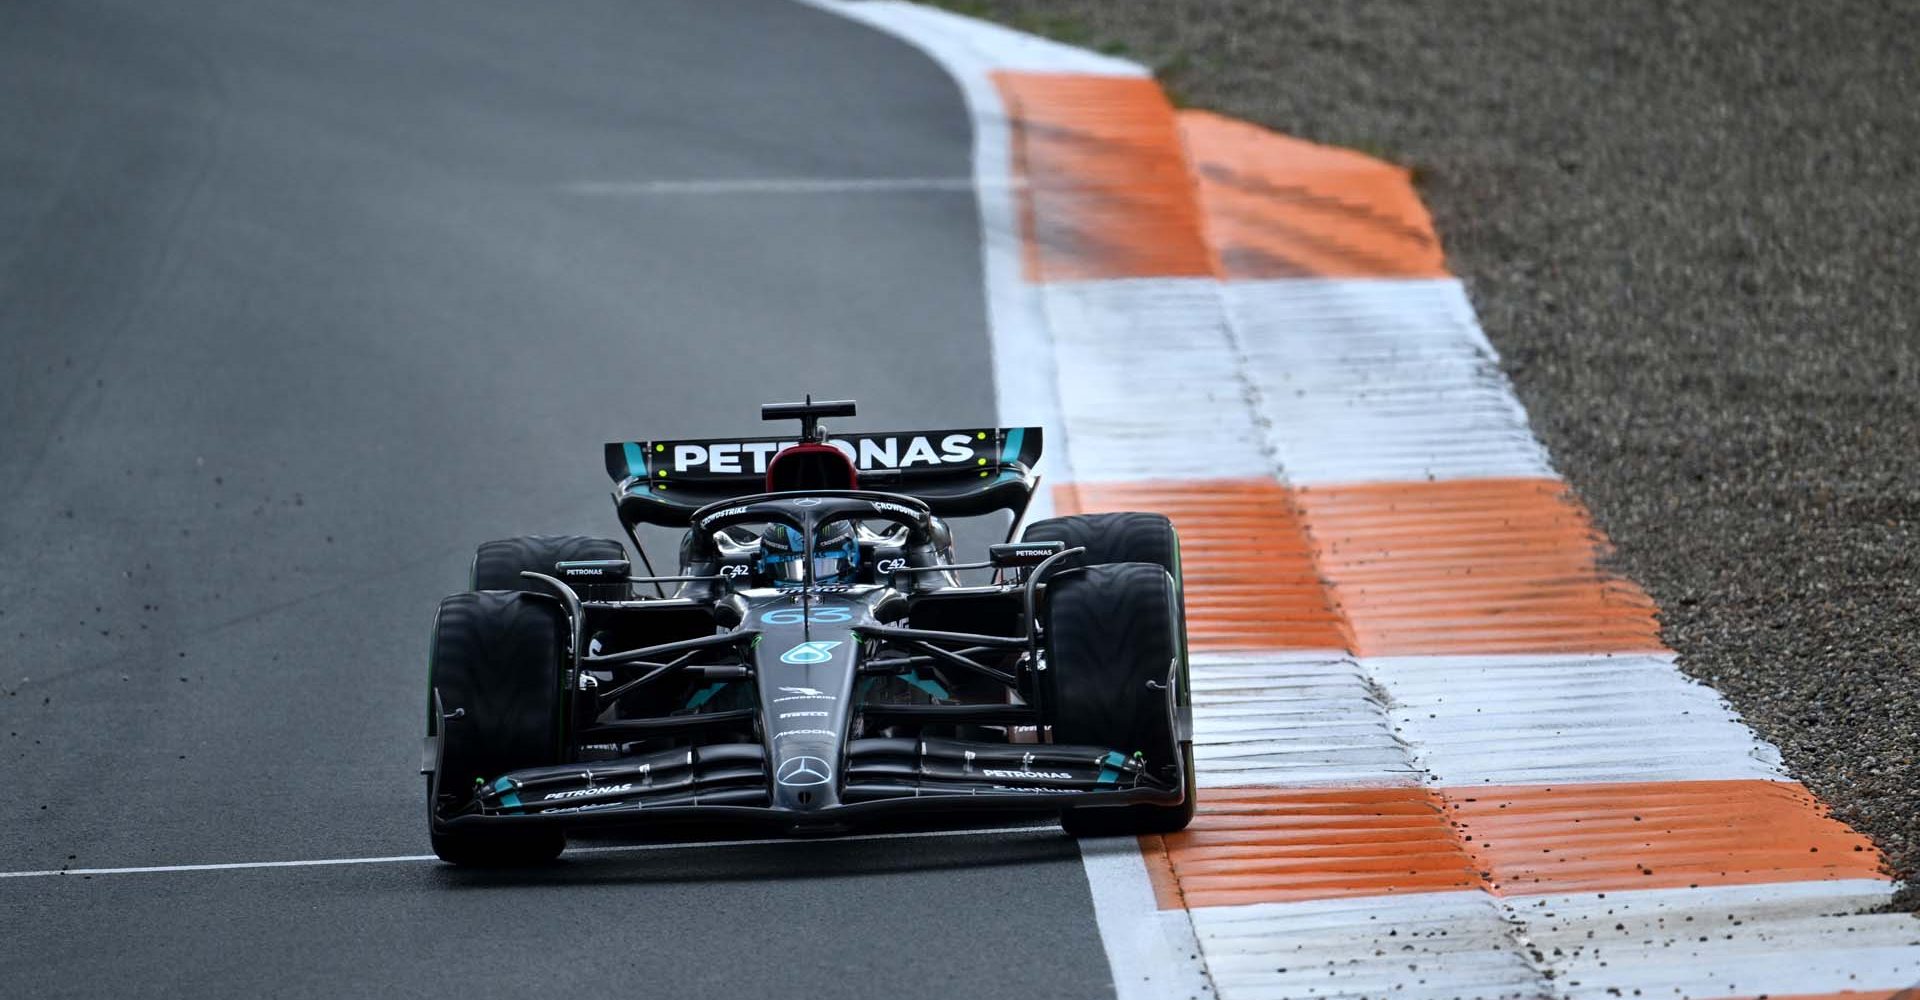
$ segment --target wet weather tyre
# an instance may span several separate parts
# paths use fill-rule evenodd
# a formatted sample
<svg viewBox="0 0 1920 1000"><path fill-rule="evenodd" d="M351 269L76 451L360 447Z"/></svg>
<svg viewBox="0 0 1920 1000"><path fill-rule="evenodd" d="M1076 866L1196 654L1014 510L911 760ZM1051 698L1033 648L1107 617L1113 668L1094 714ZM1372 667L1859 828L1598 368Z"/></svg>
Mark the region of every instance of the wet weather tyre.
<svg viewBox="0 0 1920 1000"><path fill-rule="evenodd" d="M1181 708L1183 717L1190 717L1186 680L1186 622L1180 539L1176 529L1165 515L1148 512L1110 512L1057 517L1034 522L1023 532L1023 541L1062 541L1067 549L1084 548L1084 553L1062 559L1061 568L1132 562L1154 563L1164 569L1175 582L1179 615L1182 671Z"/></svg>
<svg viewBox="0 0 1920 1000"><path fill-rule="evenodd" d="M1068 548L1085 548L1084 553L1062 559L1062 568L1131 562L1156 564L1171 576L1175 586L1180 655L1178 702L1180 717L1189 729L1191 725L1190 693L1187 658L1185 601L1180 541L1177 530L1165 515L1151 512L1124 511L1063 516L1036 521L1023 532L1023 541L1060 541ZM1182 742L1180 748L1186 788L1190 789L1184 818L1170 816L1169 821L1178 820L1175 830L1184 825L1193 813L1193 760L1190 742ZM1087 812L1077 822L1086 822L1097 813Z"/></svg>
<svg viewBox="0 0 1920 1000"><path fill-rule="evenodd" d="M439 735L438 775L439 803L429 802L429 825L433 849L440 858L460 865L501 866L534 864L554 859L565 847L564 833L548 830L445 830L435 813L465 808L478 784L510 771L559 763L561 759L568 626L558 599L534 593L488 591L453 595L442 601L434 627L429 678L429 735ZM434 718L432 707L434 697L447 718Z"/></svg>
<svg viewBox="0 0 1920 1000"><path fill-rule="evenodd" d="M470 571L469 589L474 591L495 590L541 590L540 585L521 576L523 570L555 575L555 564L565 561L627 559L626 549L619 541L578 535L542 535L488 541L478 547ZM622 583L619 595L596 594L597 597L627 597L631 588ZM593 584L595 588L610 588L611 584Z"/></svg>
<svg viewBox="0 0 1920 1000"><path fill-rule="evenodd" d="M1062 562L1071 567L1127 562L1145 562L1157 564L1178 580L1180 573L1178 536L1169 519L1161 514L1145 512L1110 512L1051 518L1037 521L1027 527L1021 537L1026 541L1062 541L1067 548L1086 548L1085 554L1068 557Z"/></svg>
<svg viewBox="0 0 1920 1000"><path fill-rule="evenodd" d="M1124 753L1144 753L1149 772L1170 783L1177 776L1188 792L1180 805L1066 809L1061 820L1067 832L1076 836L1123 835L1173 832L1186 827L1194 813L1192 746L1180 739L1175 720L1175 697L1185 682L1179 594L1174 578L1160 565L1144 562L1124 562L1063 571L1048 580L1045 610L1045 699L1056 743L1109 747Z"/></svg>

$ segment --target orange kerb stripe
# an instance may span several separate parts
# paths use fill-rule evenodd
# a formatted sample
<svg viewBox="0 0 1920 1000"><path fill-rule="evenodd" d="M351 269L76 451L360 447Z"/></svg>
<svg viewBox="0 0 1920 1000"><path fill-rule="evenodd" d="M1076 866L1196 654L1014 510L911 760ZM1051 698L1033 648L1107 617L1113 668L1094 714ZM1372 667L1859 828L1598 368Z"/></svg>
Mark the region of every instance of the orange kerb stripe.
<svg viewBox="0 0 1920 1000"><path fill-rule="evenodd" d="M1427 278L1448 276L1441 247L1427 211L1414 190L1407 169L1353 151L1311 143L1241 121L1205 112L1179 112L1179 127L1194 164L1204 222L1220 275L1233 280L1300 277Z"/></svg>
<svg viewBox="0 0 1920 1000"><path fill-rule="evenodd" d="M1270 479L1238 479L1159 483L1105 484L1069 484L1055 490L1056 507L1061 514L1122 510L1158 511L1170 516L1181 536L1190 644L1198 649L1347 649L1349 641L1336 614L1331 610L1288 490Z"/></svg>
<svg viewBox="0 0 1920 1000"><path fill-rule="evenodd" d="M1526 652L1606 652L1662 650L1654 602L1636 585L1602 569L1598 562L1607 547L1583 507L1558 480L1489 479L1302 488L1295 495L1336 609L1344 615L1361 655Z"/></svg>
<svg viewBox="0 0 1920 1000"><path fill-rule="evenodd" d="M1815 798L1799 784L1761 781L1699 781L1449 790L1446 804L1468 850L1502 895L1884 877L1881 858L1868 839L1828 816Z"/></svg>
<svg viewBox="0 0 1920 1000"><path fill-rule="evenodd" d="M1797 994L1791 995L1769 994L1755 996L1723 998L1723 1000L1920 1000L1920 986L1899 990L1882 990L1858 992L1845 992L1822 994Z"/></svg>
<svg viewBox="0 0 1920 1000"><path fill-rule="evenodd" d="M1515 479L1396 483L1292 489L1264 478L1181 482L1067 484L1054 494L1061 513L1138 509L1168 513L1183 535L1190 635L1197 649L1351 649L1362 655L1527 652L1605 652L1661 650L1654 604L1637 586L1600 568L1606 546L1582 506L1558 480Z"/></svg>
<svg viewBox="0 0 1920 1000"><path fill-rule="evenodd" d="M1157 902L1162 908L1193 907L1475 888L1482 884L1451 833L1439 799L1420 788L1306 790L1242 788L1204 790L1195 820L1186 831L1164 837L1172 877L1155 880Z"/></svg>
<svg viewBox="0 0 1920 1000"><path fill-rule="evenodd" d="M1202 241L1195 194L1171 108L1159 86L1151 79L1087 75L997 72L992 75L1008 111L1014 146L1014 170L1025 185L1021 196L1026 278L1038 282L1148 277L1211 277L1211 256Z"/></svg>
<svg viewBox="0 0 1920 1000"><path fill-rule="evenodd" d="M1183 896L1179 880L1174 872L1165 837L1158 835L1143 835L1137 838L1157 907L1161 909L1180 909L1189 905Z"/></svg>
<svg viewBox="0 0 1920 1000"><path fill-rule="evenodd" d="M1007 109L1014 142L1014 170L1023 181L1022 220L1026 278L1035 282L1147 277L1221 277L1233 279L1304 277L1447 277L1443 254L1428 215L1403 168L1347 150L1322 146L1207 112L1174 112L1157 84L1147 79L1090 75L998 72L992 75Z"/></svg>
<svg viewBox="0 0 1920 1000"><path fill-rule="evenodd" d="M1190 829L1145 845L1158 903L1163 907L1225 905L1479 888L1502 896L1859 878L1884 879L1881 857L1867 839L1827 816L1812 795L1796 783L1756 781L1708 781L1447 789L1204 789Z"/></svg>

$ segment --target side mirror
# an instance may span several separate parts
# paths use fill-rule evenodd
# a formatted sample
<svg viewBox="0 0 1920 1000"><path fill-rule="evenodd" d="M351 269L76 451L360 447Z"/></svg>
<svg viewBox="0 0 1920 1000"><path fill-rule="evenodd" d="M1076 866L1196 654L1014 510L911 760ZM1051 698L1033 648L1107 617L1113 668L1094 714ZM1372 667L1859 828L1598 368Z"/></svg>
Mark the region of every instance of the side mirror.
<svg viewBox="0 0 1920 1000"><path fill-rule="evenodd" d="M1003 569L1036 566L1066 549L1065 542L1056 540L997 544L989 546L989 560L992 566Z"/></svg>

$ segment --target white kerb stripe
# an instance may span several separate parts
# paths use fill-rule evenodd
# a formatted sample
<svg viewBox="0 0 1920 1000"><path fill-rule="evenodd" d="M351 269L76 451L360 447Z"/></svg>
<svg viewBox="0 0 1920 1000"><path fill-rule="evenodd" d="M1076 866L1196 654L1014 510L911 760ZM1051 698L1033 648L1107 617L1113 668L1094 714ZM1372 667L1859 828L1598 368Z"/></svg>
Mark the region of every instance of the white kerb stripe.
<svg viewBox="0 0 1920 1000"><path fill-rule="evenodd" d="M1197 779L1202 788L1239 786L1340 787L1420 784L1420 776L1407 746L1395 735L1393 718L1358 664L1343 653L1194 653L1191 658Z"/></svg>
<svg viewBox="0 0 1920 1000"><path fill-rule="evenodd" d="M1370 657L1360 662L1390 698L1393 727L1434 782L1450 786L1718 780L1787 780L1778 751L1744 726L1717 692L1682 675L1669 654Z"/></svg>
<svg viewBox="0 0 1920 1000"><path fill-rule="evenodd" d="M1868 912L1887 903L1889 883L1873 880L1832 881L1571 894L1506 900L1508 912L1522 924L1533 947L1550 958L1563 997L1580 998L1780 995L1903 989L1920 984L1920 921L1910 914Z"/></svg>
<svg viewBox="0 0 1920 1000"><path fill-rule="evenodd" d="M1476 891L1446 892L1199 908L1193 911L1196 931L1221 1000L1281 1000L1298 997L1390 997L1414 1000L1451 1000L1463 997L1535 997L1552 995L1548 977L1525 958L1514 927L1492 896Z"/></svg>
<svg viewBox="0 0 1920 1000"><path fill-rule="evenodd" d="M1538 443L1458 280L1290 280L1223 283L1228 313L1260 400L1280 466L1291 484L1314 484L1499 477L1549 477L1554 474L1544 448Z"/></svg>
<svg viewBox="0 0 1920 1000"><path fill-rule="evenodd" d="M1043 289L1048 324L1059 357L1061 409L1076 482L1214 479L1232 477L1271 478L1276 470L1271 450L1257 425L1244 368L1229 338L1217 282L1211 279L1156 278L1050 284Z"/></svg>

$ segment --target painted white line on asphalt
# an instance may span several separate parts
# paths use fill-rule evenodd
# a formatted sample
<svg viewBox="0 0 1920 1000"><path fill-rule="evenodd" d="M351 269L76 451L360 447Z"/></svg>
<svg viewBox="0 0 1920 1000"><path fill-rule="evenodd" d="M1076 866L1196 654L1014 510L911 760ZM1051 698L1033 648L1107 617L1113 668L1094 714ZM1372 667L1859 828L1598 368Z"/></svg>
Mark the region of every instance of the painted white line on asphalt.
<svg viewBox="0 0 1920 1000"><path fill-rule="evenodd" d="M975 179L967 177L904 178L753 178L710 180L676 180L576 182L564 185L562 189L570 194L604 196L729 196L759 194L912 193L971 193L975 188ZM1005 178L999 184L1010 187L1016 182Z"/></svg>
<svg viewBox="0 0 1920 1000"><path fill-rule="evenodd" d="M430 861L437 859L432 854L381 857L226 863L105 868L83 868L0 872L0 878L24 878L184 872L383 864Z"/></svg>
<svg viewBox="0 0 1920 1000"><path fill-rule="evenodd" d="M1200 950L1188 909L1160 910L1146 868L1139 839L1131 837L1089 839L1080 841L1082 860L1087 875L1097 927L1108 954L1116 995L1124 1000L1166 1000L1211 996L1212 985L1197 958Z"/></svg>
<svg viewBox="0 0 1920 1000"><path fill-rule="evenodd" d="M1058 825L1035 825L966 829L898 832L817 838L773 838L601 846L569 849L568 855L784 845L798 845L907 839L959 837L1034 832L1059 832ZM22 878L191 872L432 862L439 860L433 854L374 857L101 868L81 868L0 872L0 878Z"/></svg>

